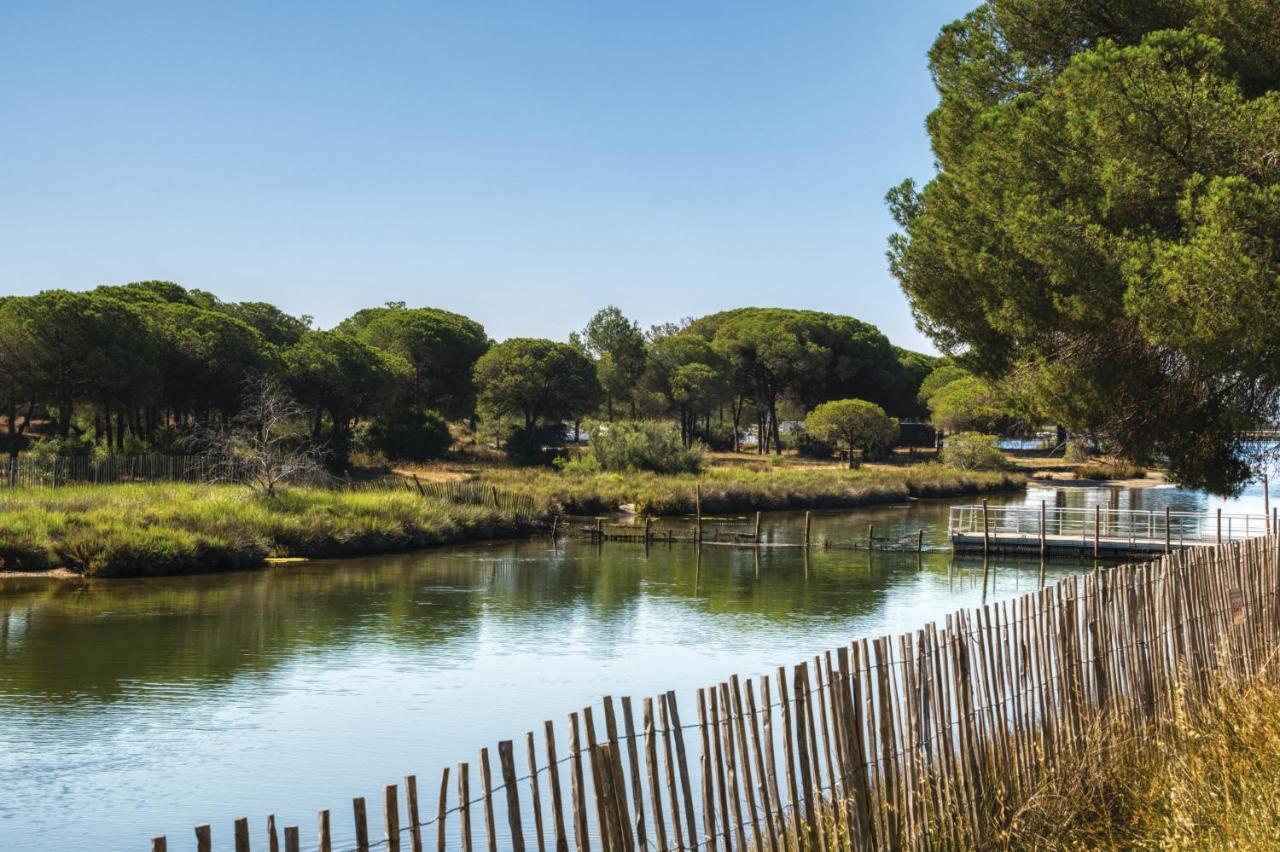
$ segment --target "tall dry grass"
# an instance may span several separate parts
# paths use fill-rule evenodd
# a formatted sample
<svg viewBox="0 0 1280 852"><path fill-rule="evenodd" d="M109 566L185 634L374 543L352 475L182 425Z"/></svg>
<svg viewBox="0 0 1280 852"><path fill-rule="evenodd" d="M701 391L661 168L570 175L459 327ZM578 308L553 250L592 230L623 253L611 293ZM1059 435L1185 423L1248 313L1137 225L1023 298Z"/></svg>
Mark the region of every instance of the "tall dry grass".
<svg viewBox="0 0 1280 852"><path fill-rule="evenodd" d="M866 468L854 470L832 467L711 468L701 474L611 473L577 473L525 468L496 468L479 471L478 478L503 490L530 495L541 504L568 513L610 512L627 505L642 513L659 515L691 513L694 509L696 488L701 485L703 510L710 512L815 508L842 508L901 501L911 497L934 497L983 493L1020 487L1026 480L1021 474L1003 471L963 471L933 463L897 468Z"/></svg>
<svg viewBox="0 0 1280 852"><path fill-rule="evenodd" d="M1029 798L1007 813L992 812L992 848L1063 850L1101 849L1272 850L1280 848L1280 688L1273 675L1250 682L1224 682L1208 699L1191 706L1184 703L1175 717L1137 727L1118 720L1095 726L1077 756L1052 769Z"/></svg>

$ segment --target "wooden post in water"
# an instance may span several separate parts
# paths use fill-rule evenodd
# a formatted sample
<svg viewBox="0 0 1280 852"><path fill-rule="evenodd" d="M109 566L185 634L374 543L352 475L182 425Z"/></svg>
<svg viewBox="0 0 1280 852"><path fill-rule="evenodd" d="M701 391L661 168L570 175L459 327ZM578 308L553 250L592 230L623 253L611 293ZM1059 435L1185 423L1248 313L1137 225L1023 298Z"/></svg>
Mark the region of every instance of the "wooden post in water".
<svg viewBox="0 0 1280 852"><path fill-rule="evenodd" d="M353 798L353 813L356 837L357 852L369 852L366 803L363 797Z"/></svg>
<svg viewBox="0 0 1280 852"><path fill-rule="evenodd" d="M805 515L804 534L804 544L807 549L809 547L811 538L811 512L806 511Z"/></svg>
<svg viewBox="0 0 1280 852"><path fill-rule="evenodd" d="M391 852L400 852L400 835L398 801L398 791L396 785L385 785L384 790L384 834L386 848Z"/></svg>
<svg viewBox="0 0 1280 852"><path fill-rule="evenodd" d="M197 852L211 852L212 848L211 837L211 830L209 824L204 824L198 826L194 829L197 841Z"/></svg>
<svg viewBox="0 0 1280 852"><path fill-rule="evenodd" d="M755 516L753 535L753 540L757 543L760 541L761 511L757 510Z"/></svg>
<svg viewBox="0 0 1280 852"><path fill-rule="evenodd" d="M250 852L250 842L248 821L246 817L235 820L234 827L234 839L236 852Z"/></svg>
<svg viewBox="0 0 1280 852"><path fill-rule="evenodd" d="M1042 500L1040 506L1039 529L1039 544L1042 567L1047 548L1046 545L1046 501ZM1041 576L1041 585L1043 585L1043 570Z"/></svg>
<svg viewBox="0 0 1280 852"><path fill-rule="evenodd" d="M275 815L273 813L267 815L268 852L279 852L280 850L278 834L276 824Z"/></svg>
<svg viewBox="0 0 1280 852"><path fill-rule="evenodd" d="M874 534L874 525L870 523L868 527L867 542L867 548L869 552L873 546Z"/></svg>
<svg viewBox="0 0 1280 852"><path fill-rule="evenodd" d="M318 820L317 831L318 839L317 844L319 852L332 852L330 832L330 812L326 809L318 812Z"/></svg>
<svg viewBox="0 0 1280 852"><path fill-rule="evenodd" d="M646 545L650 541L650 537L651 517L646 516L645 520L644 533L644 537Z"/></svg>
<svg viewBox="0 0 1280 852"><path fill-rule="evenodd" d="M558 515L553 516L553 520L551 530L551 536L554 540L557 535L559 519L560 516Z"/></svg>
<svg viewBox="0 0 1280 852"><path fill-rule="evenodd" d="M1267 472L1263 472L1262 476L1264 496L1264 525L1266 534L1269 535L1275 530L1272 524L1272 517L1270 508L1269 491L1269 480Z"/></svg>
<svg viewBox="0 0 1280 852"><path fill-rule="evenodd" d="M982 503L983 531L983 549L984 555L988 554L990 549L989 522L989 511L987 498L983 498ZM984 592L985 590L985 579L984 581Z"/></svg>
<svg viewBox="0 0 1280 852"><path fill-rule="evenodd" d="M924 529L923 527L918 530L917 543L917 552L922 554L923 550L923 543Z"/></svg>
<svg viewBox="0 0 1280 852"><path fill-rule="evenodd" d="M1095 504L1093 555L1094 559L1098 559L1100 550L1100 506Z"/></svg>
<svg viewBox="0 0 1280 852"><path fill-rule="evenodd" d="M167 852L167 841L165 836L157 836L152 839L152 852Z"/></svg>
<svg viewBox="0 0 1280 852"><path fill-rule="evenodd" d="M695 539L700 545L702 538L702 520L701 497L701 488L700 483L695 483L695 519L696 523L695 530Z"/></svg>
<svg viewBox="0 0 1280 852"><path fill-rule="evenodd" d="M285 852L300 852L300 845L299 828L296 826L290 826L284 828L285 848Z"/></svg>
<svg viewBox="0 0 1280 852"><path fill-rule="evenodd" d="M603 522L603 518L597 518L596 527L596 537L598 541L602 542L604 537Z"/></svg>

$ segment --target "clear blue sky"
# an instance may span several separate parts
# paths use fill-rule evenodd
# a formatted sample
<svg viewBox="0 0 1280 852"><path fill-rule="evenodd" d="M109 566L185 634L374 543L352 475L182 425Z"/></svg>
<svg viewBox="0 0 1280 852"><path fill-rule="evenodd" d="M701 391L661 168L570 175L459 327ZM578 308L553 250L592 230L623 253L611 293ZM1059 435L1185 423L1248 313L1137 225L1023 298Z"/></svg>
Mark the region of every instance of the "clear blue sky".
<svg viewBox="0 0 1280 852"><path fill-rule="evenodd" d="M924 55L941 26L976 5L978 0L916 0L882 3L846 2L206 3L7 3L0 7L0 293L166 278L234 300L261 298L330 326L360 307L396 300L460 311L483 322L492 336L564 336L610 302L644 324L748 304L813 308L856 315L880 326L896 343L926 349L883 257L891 226L882 195L905 176L927 177L933 167L923 120L935 102Z"/></svg>

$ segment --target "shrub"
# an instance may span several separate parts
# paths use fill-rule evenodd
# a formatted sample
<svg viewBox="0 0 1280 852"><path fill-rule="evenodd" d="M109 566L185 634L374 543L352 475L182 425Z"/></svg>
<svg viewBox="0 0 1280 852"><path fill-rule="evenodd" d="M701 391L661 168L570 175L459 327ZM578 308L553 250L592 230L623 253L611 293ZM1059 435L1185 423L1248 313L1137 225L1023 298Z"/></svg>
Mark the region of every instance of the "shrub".
<svg viewBox="0 0 1280 852"><path fill-rule="evenodd" d="M416 461L424 461L442 457L452 444L452 438L445 420L440 414L432 410L411 406L396 409L375 419L360 430L356 447L367 452L383 452L388 458Z"/></svg>
<svg viewBox="0 0 1280 852"><path fill-rule="evenodd" d="M1006 468L1008 463L998 445L998 437L974 432L965 432L948 437L945 442L943 453L943 461L949 466L962 470L1000 470Z"/></svg>
<svg viewBox="0 0 1280 852"><path fill-rule="evenodd" d="M1117 460L1087 463L1077 467L1076 474L1079 479L1104 481L1109 480L1138 479L1145 478L1147 472L1145 468L1128 462Z"/></svg>
<svg viewBox="0 0 1280 852"><path fill-rule="evenodd" d="M596 427L591 433L590 454L601 470L615 472L650 471L660 473L695 473L700 467L703 453L701 445L683 446L678 432L672 425L649 421L620 421Z"/></svg>
<svg viewBox="0 0 1280 852"><path fill-rule="evenodd" d="M806 429L798 428L783 435L783 445L796 451L797 455L802 457L823 460L830 460L836 452L834 445L815 436Z"/></svg>

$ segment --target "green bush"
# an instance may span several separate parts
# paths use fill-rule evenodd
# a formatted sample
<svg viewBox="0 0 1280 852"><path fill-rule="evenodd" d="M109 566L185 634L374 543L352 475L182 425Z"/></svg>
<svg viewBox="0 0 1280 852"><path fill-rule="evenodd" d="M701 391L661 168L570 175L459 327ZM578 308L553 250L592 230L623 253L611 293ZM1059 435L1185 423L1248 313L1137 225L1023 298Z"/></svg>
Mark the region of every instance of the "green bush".
<svg viewBox="0 0 1280 852"><path fill-rule="evenodd" d="M590 454L601 470L609 472L625 472L648 471L660 473L691 473L700 469L703 454L702 445L696 444L692 447L683 446L679 433L672 425L653 421L618 421L593 428L590 437Z"/></svg>
<svg viewBox="0 0 1280 852"><path fill-rule="evenodd" d="M943 462L949 466L961 470L1003 470L1009 465L998 445L998 436L972 432L963 432L946 438L943 452Z"/></svg>
<svg viewBox="0 0 1280 852"><path fill-rule="evenodd" d="M835 455L836 449L834 445L815 436L804 427L782 434L783 446L794 450L800 457L822 460L829 460Z"/></svg>
<svg viewBox="0 0 1280 852"><path fill-rule="evenodd" d="M1076 470L1076 474L1079 479L1104 481L1109 480L1141 479L1146 477L1147 473L1146 468L1123 461L1115 460L1113 461L1093 462L1080 465Z"/></svg>
<svg viewBox="0 0 1280 852"><path fill-rule="evenodd" d="M357 447L368 452L383 452L388 458L416 461L425 461L442 457L452 444L452 438L445 420L440 414L432 410L410 406L400 408L376 418L359 432Z"/></svg>

